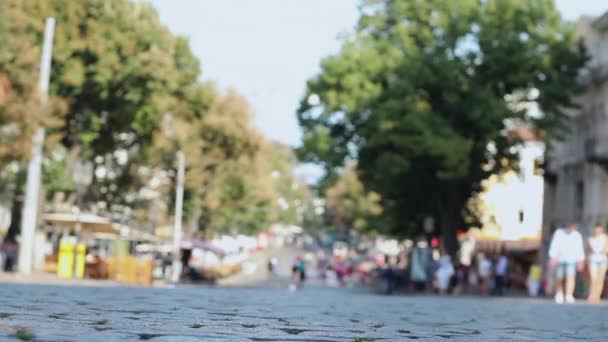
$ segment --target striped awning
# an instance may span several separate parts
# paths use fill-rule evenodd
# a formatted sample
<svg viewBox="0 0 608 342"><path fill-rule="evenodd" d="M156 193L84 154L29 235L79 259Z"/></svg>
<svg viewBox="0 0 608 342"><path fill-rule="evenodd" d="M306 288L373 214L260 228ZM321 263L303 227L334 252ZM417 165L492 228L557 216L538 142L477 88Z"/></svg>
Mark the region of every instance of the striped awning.
<svg viewBox="0 0 608 342"><path fill-rule="evenodd" d="M46 213L42 215L42 220L51 225L54 226L71 229L75 229L78 225L83 233L102 233L119 235L120 231L114 226L110 219L92 214L84 213L75 214L71 213Z"/></svg>

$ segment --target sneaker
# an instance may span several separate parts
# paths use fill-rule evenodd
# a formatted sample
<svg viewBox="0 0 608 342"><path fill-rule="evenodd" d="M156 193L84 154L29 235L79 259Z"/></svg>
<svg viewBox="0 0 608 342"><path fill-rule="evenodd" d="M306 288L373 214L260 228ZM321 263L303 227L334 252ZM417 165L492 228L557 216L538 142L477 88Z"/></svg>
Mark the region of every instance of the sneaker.
<svg viewBox="0 0 608 342"><path fill-rule="evenodd" d="M575 302L575 298L571 295L569 295L565 297L565 299L566 303L570 304L574 304Z"/></svg>
<svg viewBox="0 0 608 342"><path fill-rule="evenodd" d="M563 304L564 302L564 297L563 293L556 293L555 298L555 302L558 304Z"/></svg>

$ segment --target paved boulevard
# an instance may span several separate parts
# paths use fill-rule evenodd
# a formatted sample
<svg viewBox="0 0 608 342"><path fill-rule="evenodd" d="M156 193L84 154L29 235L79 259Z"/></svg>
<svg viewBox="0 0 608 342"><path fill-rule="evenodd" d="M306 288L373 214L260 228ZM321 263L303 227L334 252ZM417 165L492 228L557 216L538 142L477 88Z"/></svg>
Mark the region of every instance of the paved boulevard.
<svg viewBox="0 0 608 342"><path fill-rule="evenodd" d="M471 341L518 340L528 341L551 340L605 340L608 336L608 324L605 317L606 307L581 305L559 306L545 300L391 296L381 296L340 289L323 288L310 286L292 294L283 288L207 288L203 287L155 288L43 286L8 284L0 286L0 340L17 340L16 335L24 339L31 338L37 341L119 341L125 340L180 341L396 341L413 339Z"/></svg>

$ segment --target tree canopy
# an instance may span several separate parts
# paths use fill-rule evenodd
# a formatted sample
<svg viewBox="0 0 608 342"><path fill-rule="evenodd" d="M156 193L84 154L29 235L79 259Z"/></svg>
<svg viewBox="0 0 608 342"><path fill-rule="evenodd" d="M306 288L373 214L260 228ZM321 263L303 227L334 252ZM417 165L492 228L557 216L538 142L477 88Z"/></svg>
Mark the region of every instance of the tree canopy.
<svg viewBox="0 0 608 342"><path fill-rule="evenodd" d="M366 191L357 174L356 165L352 163L348 163L337 179L325 192L325 201L329 217L334 226L343 230L348 230L353 228L361 232L372 232L378 230L380 223L377 218L382 212L382 208L380 204L380 196L374 192Z"/></svg>
<svg viewBox="0 0 608 342"><path fill-rule="evenodd" d="M402 236L419 233L425 216L435 217L448 248L454 252L456 229L466 229L462 215L468 199L479 187L480 181L501 166L500 160L512 157L504 132L511 125L529 125L555 135L561 126L566 108L571 107L570 96L574 93L578 70L586 61L584 50L577 41L570 25L563 21L551 0L476 1L404 0L366 0L361 2L361 14L355 33L345 41L340 52L321 61L321 73L307 81L307 92L298 112L298 119L304 131L304 142L299 154L303 160L320 163L330 172L342 166L344 160L355 158L364 186L382 196L383 220L387 232ZM531 110L530 102L541 111Z"/></svg>
<svg viewBox="0 0 608 342"><path fill-rule="evenodd" d="M81 204L83 210L103 207L109 211L128 209L139 225L168 223L173 209L176 151L183 151L187 161L184 218L191 232L202 230L208 232L261 231L271 222L297 220L292 204L307 195L291 188L297 182L291 174L294 158L289 149L272 143L253 127L253 113L245 99L233 90L223 94L211 83L200 81L201 67L198 58L193 55L187 39L173 34L161 23L155 10L146 2L123 0L48 1L38 0L5 0L0 3L0 38L4 43L0 48L0 184L12 184L14 201L19 197L33 130L41 123L47 130L43 182L49 199L59 192L73 194L78 187L73 178L76 171L84 171L91 179L91 184L83 184ZM50 105L42 112L38 102L37 85L44 21L47 16L55 17L56 23L50 89ZM278 181L272 176L274 169L284 175ZM287 202L287 207L279 205L280 198Z"/></svg>

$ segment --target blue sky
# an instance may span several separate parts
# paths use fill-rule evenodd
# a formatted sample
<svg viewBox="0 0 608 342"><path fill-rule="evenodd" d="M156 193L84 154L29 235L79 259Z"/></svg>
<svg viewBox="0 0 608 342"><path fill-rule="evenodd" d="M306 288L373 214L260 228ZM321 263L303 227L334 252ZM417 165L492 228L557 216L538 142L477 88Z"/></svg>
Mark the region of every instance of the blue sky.
<svg viewBox="0 0 608 342"><path fill-rule="evenodd" d="M294 146L298 145L301 135L294 112L304 91L306 80L319 71L319 62L324 56L338 51L340 44L339 36L351 30L358 18L357 0L150 0L158 10L162 21L175 33L189 37L193 51L202 60L203 80L213 80L223 89L232 87L248 99L256 112L255 123L267 137ZM584 15L599 15L608 9L608 3L603 0L556 0L557 5L565 18L572 20Z"/></svg>

